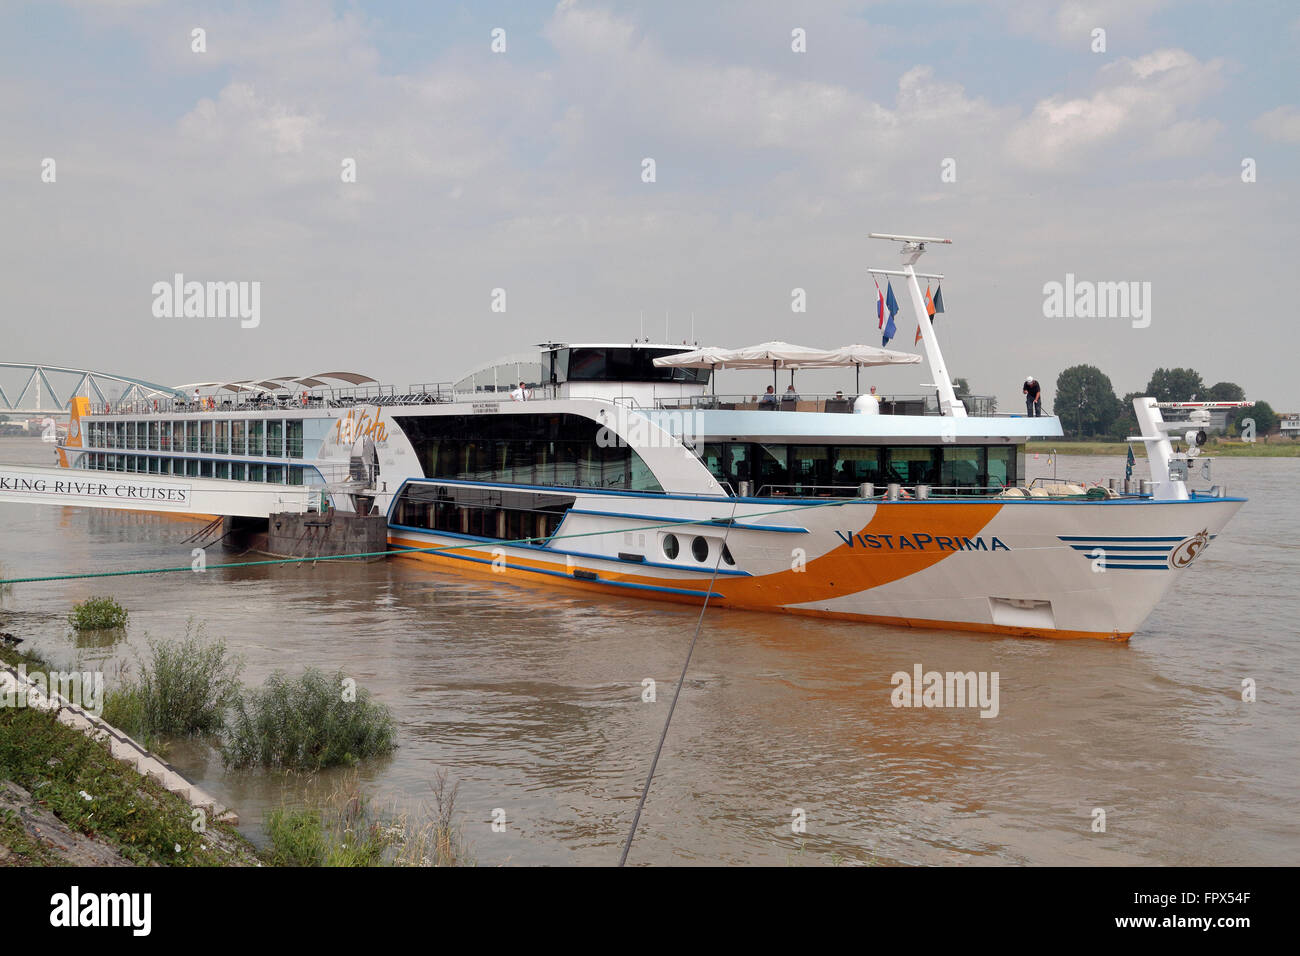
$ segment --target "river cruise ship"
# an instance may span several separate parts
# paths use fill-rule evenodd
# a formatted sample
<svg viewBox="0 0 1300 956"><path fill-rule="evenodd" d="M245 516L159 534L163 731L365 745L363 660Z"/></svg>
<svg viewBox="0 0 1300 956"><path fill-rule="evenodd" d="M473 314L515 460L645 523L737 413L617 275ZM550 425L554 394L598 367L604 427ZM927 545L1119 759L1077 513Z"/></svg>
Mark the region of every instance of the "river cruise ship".
<svg viewBox="0 0 1300 956"><path fill-rule="evenodd" d="M123 407L75 399L69 436L59 447L60 465L75 469L319 488L319 507L387 515L389 547L435 565L597 593L917 627L1064 638L1128 639L1243 504L1220 488L1193 491L1188 484L1199 443L1193 430L1187 453L1174 454L1169 433L1189 426L1163 422L1159 402L1141 397L1134 404L1152 475L1146 479L1102 486L1026 480L1025 442L1062 435L1059 418L998 413L990 399L955 394L912 265L930 239L891 236L903 243L903 269L873 271L901 278L913 302L930 382L913 395L719 394L716 377L723 369L771 369L776 386L787 370L840 367L859 377L863 367L923 363L922 355L858 345L824 351L776 342L735 350L648 343L544 343L536 353L487 364L454 383L391 388L351 372L184 386L172 395Z"/></svg>

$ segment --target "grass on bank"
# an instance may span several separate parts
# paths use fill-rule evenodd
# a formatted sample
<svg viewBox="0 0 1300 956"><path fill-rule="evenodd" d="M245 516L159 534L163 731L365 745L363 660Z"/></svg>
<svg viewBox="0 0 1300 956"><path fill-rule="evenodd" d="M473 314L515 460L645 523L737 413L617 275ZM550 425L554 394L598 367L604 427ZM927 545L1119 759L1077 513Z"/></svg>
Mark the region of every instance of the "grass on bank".
<svg viewBox="0 0 1300 956"><path fill-rule="evenodd" d="M127 610L111 597L90 597L75 605L69 615L68 622L75 630L107 630L125 627L129 616Z"/></svg>
<svg viewBox="0 0 1300 956"><path fill-rule="evenodd" d="M455 816L459 785L449 787L445 773L439 770L433 790L433 806L427 810L385 817L374 812L369 800L358 793L354 782L333 794L322 807L279 808L270 813L265 824L271 845L263 854L265 860L274 866L363 867L386 865L409 866L471 866L475 864Z"/></svg>
<svg viewBox="0 0 1300 956"><path fill-rule="evenodd" d="M126 860L144 865L247 865L255 862L251 846L233 830L209 820L203 833L193 831L194 813L189 804L112 756L106 744L58 722L52 713L28 708L0 707L0 781L8 780L29 792L35 805L51 812L70 829L117 850ZM16 865L55 865L65 862L49 847L27 833L17 813L0 812L0 845L10 851L5 863ZM51 670L47 662L35 654L0 645L0 659L13 666L24 663L29 670Z"/></svg>
<svg viewBox="0 0 1300 956"><path fill-rule="evenodd" d="M293 679L278 671L270 676L261 689L243 692L234 702L223 756L231 767L263 766L300 770L316 770L335 765L352 765L364 758L390 753L395 747L395 723L388 708L373 700L369 692L356 686L339 671L331 676L312 668Z"/></svg>

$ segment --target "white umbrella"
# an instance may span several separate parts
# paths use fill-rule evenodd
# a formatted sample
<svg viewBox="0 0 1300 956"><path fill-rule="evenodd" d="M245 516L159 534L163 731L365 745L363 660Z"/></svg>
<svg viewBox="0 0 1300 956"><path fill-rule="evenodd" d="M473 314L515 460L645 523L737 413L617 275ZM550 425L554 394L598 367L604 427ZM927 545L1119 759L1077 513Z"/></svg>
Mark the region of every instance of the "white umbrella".
<svg viewBox="0 0 1300 956"><path fill-rule="evenodd" d="M717 367L726 367L728 359L733 355L733 351L716 347L705 347L653 359L653 365L660 367L698 368L709 368L716 372ZM713 393L716 397L716 373L710 377Z"/></svg>
<svg viewBox="0 0 1300 956"><path fill-rule="evenodd" d="M744 367L750 368L765 367L770 363L773 370L774 380L774 393L777 388L777 367L787 367L792 369L802 367L815 367L818 362L827 360L829 354L824 350L777 341L771 341L733 350L733 358L726 363L727 367L737 368Z"/></svg>
<svg viewBox="0 0 1300 956"><path fill-rule="evenodd" d="M853 365L855 369L855 391L860 394L860 369L864 366L872 366L918 364L923 360L919 354L901 352L868 345L855 344L840 347L829 351L836 365Z"/></svg>

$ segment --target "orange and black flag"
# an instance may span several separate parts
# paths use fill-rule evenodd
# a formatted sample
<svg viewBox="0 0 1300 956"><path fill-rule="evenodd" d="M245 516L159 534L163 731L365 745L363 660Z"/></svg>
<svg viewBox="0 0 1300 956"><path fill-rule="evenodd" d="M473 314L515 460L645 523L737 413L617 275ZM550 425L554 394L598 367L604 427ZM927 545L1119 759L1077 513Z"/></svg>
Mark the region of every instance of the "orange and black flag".
<svg viewBox="0 0 1300 956"><path fill-rule="evenodd" d="M927 287L925 298L928 316L933 325L936 314L944 313L944 308L941 291L941 285L935 289L935 291L932 299L929 287ZM914 341L914 345L920 341L921 335L919 324Z"/></svg>
<svg viewBox="0 0 1300 956"><path fill-rule="evenodd" d="M931 294L930 288L927 286L925 297L926 308L928 316L931 321L936 313L936 306ZM914 340L914 345L920 342L921 336L921 329L919 323Z"/></svg>

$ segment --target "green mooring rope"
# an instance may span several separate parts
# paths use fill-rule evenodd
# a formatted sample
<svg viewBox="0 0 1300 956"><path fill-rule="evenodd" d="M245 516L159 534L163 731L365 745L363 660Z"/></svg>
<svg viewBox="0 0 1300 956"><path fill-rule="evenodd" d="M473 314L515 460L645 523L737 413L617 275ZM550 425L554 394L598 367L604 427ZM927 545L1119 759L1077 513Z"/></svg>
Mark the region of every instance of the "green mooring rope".
<svg viewBox="0 0 1300 956"><path fill-rule="evenodd" d="M205 566L204 570L224 570L245 567L264 566L375 557L382 558L398 555L446 553L454 551L513 545L519 545L621 533L629 529L614 529L552 536L548 538L532 537L508 540L496 540L423 548L402 548L373 552L364 552L314 557L299 557L225 563ZM186 572L195 572L192 564L182 566L74 573L33 577L0 579L0 585L47 582L65 580ZM862 499L831 499L827 501L743 515L745 519L806 510L811 508L852 504ZM735 519L715 519L692 521L686 519L636 527L636 532L720 521L725 521L729 530Z"/></svg>

